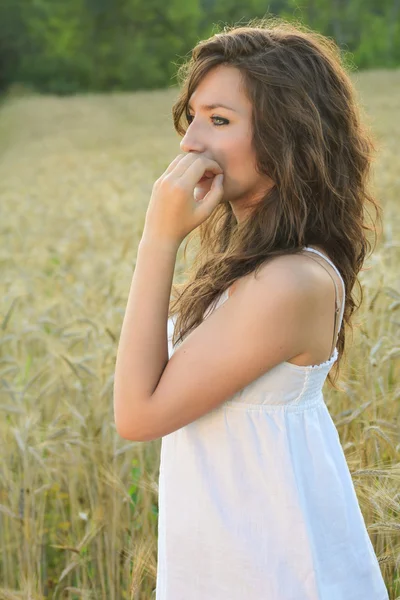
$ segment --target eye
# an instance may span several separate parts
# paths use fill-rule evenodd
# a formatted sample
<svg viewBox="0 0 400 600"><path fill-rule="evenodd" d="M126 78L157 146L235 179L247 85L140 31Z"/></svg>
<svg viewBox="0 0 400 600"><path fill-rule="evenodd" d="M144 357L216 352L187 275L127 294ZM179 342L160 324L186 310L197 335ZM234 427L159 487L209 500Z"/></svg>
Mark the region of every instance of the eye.
<svg viewBox="0 0 400 600"><path fill-rule="evenodd" d="M216 116L211 116L213 117L209 117L213 120L215 126L218 127L229 124L229 121L226 119ZM194 117L188 113L186 115L187 122L190 124L192 121ZM221 122L219 124L215 123L215 119Z"/></svg>

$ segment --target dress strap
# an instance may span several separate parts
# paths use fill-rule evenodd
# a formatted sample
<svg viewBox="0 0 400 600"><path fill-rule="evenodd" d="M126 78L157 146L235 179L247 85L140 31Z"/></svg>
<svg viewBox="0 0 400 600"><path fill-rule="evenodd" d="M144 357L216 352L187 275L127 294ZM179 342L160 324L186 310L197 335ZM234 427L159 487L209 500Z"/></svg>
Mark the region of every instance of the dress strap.
<svg viewBox="0 0 400 600"><path fill-rule="evenodd" d="M340 310L339 299L338 291L336 282L332 275L324 265L318 261L318 262L327 272L330 276L334 284L335 288L335 302L334 325L334 331L333 342L330 355L332 356L340 329L342 322L344 312L345 304L345 285L342 277L339 271L332 261L323 253L315 249L308 247L304 247L303 249L310 252L316 253L328 262L336 272L342 284L343 290L342 305ZM339 323L338 329L336 329L339 311L340 311Z"/></svg>

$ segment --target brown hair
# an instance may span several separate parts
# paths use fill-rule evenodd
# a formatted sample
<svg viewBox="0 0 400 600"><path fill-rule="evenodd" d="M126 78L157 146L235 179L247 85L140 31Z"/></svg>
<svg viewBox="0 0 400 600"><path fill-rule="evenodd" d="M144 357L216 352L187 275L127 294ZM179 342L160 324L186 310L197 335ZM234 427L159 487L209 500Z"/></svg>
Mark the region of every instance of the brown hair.
<svg viewBox="0 0 400 600"><path fill-rule="evenodd" d="M375 145L366 127L362 125L353 86L336 43L330 39L299 24L294 25L276 17L252 20L247 26L228 26L208 39L200 41L192 51L190 59L179 68L177 75L182 90L172 108L174 127L182 137L186 132L189 99L203 77L218 64L239 68L245 92L252 103L253 143L257 158L257 171L268 176L274 183L244 222L238 223L229 203L220 203L210 217L188 236L184 256L190 240L199 235L201 244L185 284L174 284L169 316L178 312L173 339L174 345L200 324L209 305L237 279L259 269L271 257L289 253L298 253L307 245L321 246L342 274L346 289L344 316L337 343L338 354L334 379L329 372L328 379L334 388L338 376L340 359L345 347L344 323L350 325L350 317L362 302L362 288L356 277L372 244L366 239L366 231L373 231L376 239L376 227L366 225L364 211L367 201L375 210L376 221L381 222L381 208L366 188ZM351 293L356 280L361 294L359 305Z"/></svg>

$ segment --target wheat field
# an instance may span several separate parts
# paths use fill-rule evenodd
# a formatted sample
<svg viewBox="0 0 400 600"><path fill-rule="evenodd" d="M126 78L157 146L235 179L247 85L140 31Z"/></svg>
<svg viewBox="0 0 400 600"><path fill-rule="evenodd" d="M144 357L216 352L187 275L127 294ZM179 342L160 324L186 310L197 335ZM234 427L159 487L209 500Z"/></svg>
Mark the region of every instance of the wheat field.
<svg viewBox="0 0 400 600"><path fill-rule="evenodd" d="M117 436L113 416L113 377L118 341L146 210L154 182L179 152L179 138L172 126L171 107L178 90L173 87L166 90L59 97L12 93L0 106L1 305L0 382L0 600L72 599L147 600L154 597L157 562L158 469L161 439L146 443L127 442ZM324 386L324 397L339 432L359 501L392 600L400 597L400 315L400 165L397 157L400 140L400 70L352 73L361 106L378 144L371 185L383 209L384 224L379 243L360 275L365 301L354 317L354 335L347 338L348 346L340 379L341 393ZM183 244L179 250L174 281L183 283L191 252L184 262Z"/></svg>

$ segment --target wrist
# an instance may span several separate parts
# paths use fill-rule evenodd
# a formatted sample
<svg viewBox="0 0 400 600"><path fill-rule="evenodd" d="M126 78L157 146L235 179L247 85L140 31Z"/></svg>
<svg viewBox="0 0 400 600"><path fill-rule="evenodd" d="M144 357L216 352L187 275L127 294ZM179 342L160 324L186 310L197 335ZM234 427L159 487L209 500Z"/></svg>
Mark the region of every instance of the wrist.
<svg viewBox="0 0 400 600"><path fill-rule="evenodd" d="M147 232L143 232L139 245L140 247L147 246L155 247L167 252L177 253L181 243L179 240L168 239L158 235L151 234Z"/></svg>

